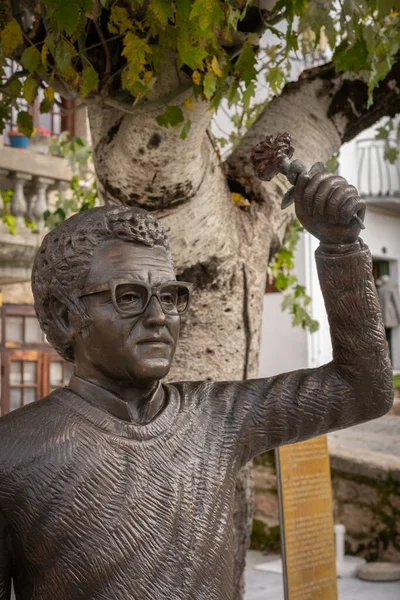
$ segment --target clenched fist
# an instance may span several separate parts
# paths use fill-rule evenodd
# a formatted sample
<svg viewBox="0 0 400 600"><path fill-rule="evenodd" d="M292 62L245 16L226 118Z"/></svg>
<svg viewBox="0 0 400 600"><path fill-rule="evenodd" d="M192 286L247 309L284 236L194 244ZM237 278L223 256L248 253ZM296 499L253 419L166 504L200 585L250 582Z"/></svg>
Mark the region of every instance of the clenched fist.
<svg viewBox="0 0 400 600"><path fill-rule="evenodd" d="M324 243L333 244L350 244L356 241L359 235L366 208L365 203L359 196L355 187L351 185L342 177L327 173L318 173L311 177L305 170L298 177L295 187L295 207L297 217L306 230ZM361 221L353 218L356 214Z"/></svg>

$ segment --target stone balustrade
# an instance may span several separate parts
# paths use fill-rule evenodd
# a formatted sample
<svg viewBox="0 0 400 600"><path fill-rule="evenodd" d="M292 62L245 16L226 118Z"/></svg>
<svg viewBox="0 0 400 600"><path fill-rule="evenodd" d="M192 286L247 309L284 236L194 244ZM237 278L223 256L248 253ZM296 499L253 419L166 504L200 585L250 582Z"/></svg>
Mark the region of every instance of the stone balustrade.
<svg viewBox="0 0 400 600"><path fill-rule="evenodd" d="M43 213L50 207L53 194L58 191L63 194L68 187L72 174L68 163L65 159L35 152L7 147L0 147L0 189L14 191L9 206L5 207L0 195L0 215L6 213L14 216L16 220L16 233L12 235L5 224L0 222L0 286L29 280L34 257L37 249L45 232ZM32 221L36 224L36 231L26 227L25 220Z"/></svg>
<svg viewBox="0 0 400 600"><path fill-rule="evenodd" d="M8 208L9 213L16 217L17 227L24 224L25 219L35 222L39 231L44 229L43 213L49 208L49 193L55 191L64 192L72 175L67 162L61 158L7 147L2 147L0 151L0 186L2 190L12 189L14 193ZM0 198L0 211L4 211L4 203Z"/></svg>

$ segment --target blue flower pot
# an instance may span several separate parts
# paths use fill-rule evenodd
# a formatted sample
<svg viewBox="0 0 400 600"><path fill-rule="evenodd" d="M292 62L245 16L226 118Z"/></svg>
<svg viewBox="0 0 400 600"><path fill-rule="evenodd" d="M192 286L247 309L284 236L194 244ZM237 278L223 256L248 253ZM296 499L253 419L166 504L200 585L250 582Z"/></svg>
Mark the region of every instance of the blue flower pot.
<svg viewBox="0 0 400 600"><path fill-rule="evenodd" d="M9 135L10 146L14 148L19 148L28 149L29 139L27 136L23 135Z"/></svg>

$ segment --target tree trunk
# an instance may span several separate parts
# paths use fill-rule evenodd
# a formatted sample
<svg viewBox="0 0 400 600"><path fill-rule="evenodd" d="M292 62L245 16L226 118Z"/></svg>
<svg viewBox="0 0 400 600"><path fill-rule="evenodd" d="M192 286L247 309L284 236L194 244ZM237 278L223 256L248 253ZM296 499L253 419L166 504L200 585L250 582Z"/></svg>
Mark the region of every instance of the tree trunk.
<svg viewBox="0 0 400 600"><path fill-rule="evenodd" d="M186 140L179 139L179 132L159 127L154 119L159 112L150 107L127 111L100 105L90 105L89 113L94 149L94 158L100 193L106 202L142 206L154 212L168 231L177 277L195 283L195 291L191 309L182 322L181 337L171 374L171 380L239 380L257 376L259 343L264 289L268 259L278 248L293 212L280 210L280 200L288 186L282 175L267 185L255 179L249 158L250 149L264 135L287 130L292 134L297 156L309 167L318 160L327 160L340 146L350 127L356 132L357 118L346 103L345 88L350 79L326 68L312 70L297 83L288 85L281 96L269 104L223 166L207 132L212 115L206 102L195 102L194 112L185 110L193 125ZM252 499L251 466L243 470L237 486L235 520L237 544L234 600L242 599L244 560L251 529ZM252 203L247 211L233 205L229 185L241 190ZM359 104L357 108L360 121L366 117ZM174 104L182 104L183 97L174 99ZM375 120L385 113L375 110Z"/></svg>
<svg viewBox="0 0 400 600"><path fill-rule="evenodd" d="M233 204L222 166L207 131L211 115L206 104L196 105L197 120L185 142L156 124L156 113L129 115L110 108L91 108L89 112L94 146L94 155L99 187L105 201L139 205L154 211L168 231L177 277L195 283L191 310L182 321L180 340L170 376L170 380L238 380L257 376L259 340L262 306L270 241L275 225L252 211L246 213ZM237 542L235 600L242 598L245 553L250 539L253 506L251 465L242 470L237 486L235 524Z"/></svg>

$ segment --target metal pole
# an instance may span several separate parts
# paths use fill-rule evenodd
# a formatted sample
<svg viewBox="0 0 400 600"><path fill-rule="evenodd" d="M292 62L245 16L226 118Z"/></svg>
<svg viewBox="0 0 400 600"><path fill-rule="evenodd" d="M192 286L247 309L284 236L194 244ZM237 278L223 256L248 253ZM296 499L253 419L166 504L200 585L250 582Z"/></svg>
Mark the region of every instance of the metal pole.
<svg viewBox="0 0 400 600"><path fill-rule="evenodd" d="M279 505L280 527L281 551L283 571L284 600L289 600L288 580L287 573L286 551L285 534L284 512L283 505L281 472L279 447L275 451L277 480L278 500Z"/></svg>

